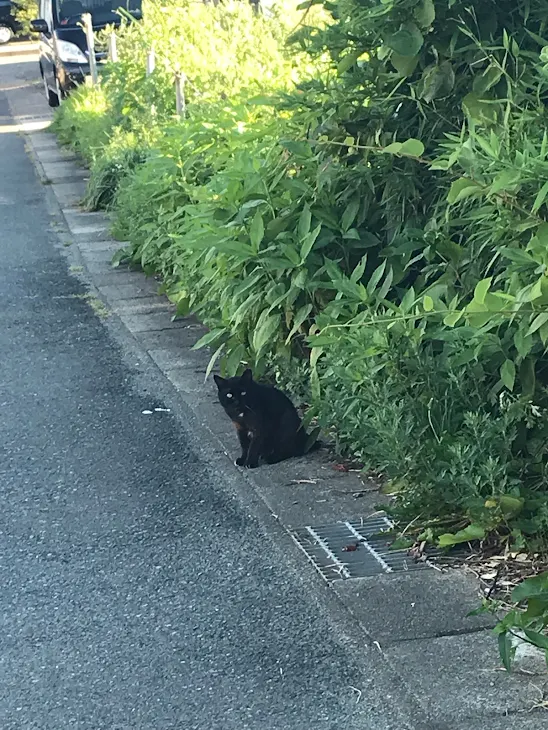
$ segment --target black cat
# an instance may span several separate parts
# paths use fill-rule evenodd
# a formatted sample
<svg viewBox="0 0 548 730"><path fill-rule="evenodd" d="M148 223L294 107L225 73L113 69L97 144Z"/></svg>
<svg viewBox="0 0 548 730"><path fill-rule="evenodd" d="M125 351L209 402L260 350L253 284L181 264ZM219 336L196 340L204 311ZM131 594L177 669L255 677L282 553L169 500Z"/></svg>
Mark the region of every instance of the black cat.
<svg viewBox="0 0 548 730"><path fill-rule="evenodd" d="M294 406L286 395L274 387L253 381L251 369L247 369L241 376L226 379L214 374L214 379L217 385L220 403L235 425L243 453L234 463L249 468L257 468L261 457L270 465L295 456L304 455L309 437L304 428ZM311 448L317 448L321 445L317 441Z"/></svg>

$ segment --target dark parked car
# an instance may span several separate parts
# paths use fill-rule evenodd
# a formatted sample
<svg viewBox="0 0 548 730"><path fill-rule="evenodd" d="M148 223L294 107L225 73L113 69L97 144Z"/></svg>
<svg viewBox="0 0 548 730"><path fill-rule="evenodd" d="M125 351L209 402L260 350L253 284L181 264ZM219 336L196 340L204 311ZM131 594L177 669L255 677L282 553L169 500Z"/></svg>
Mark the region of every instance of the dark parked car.
<svg viewBox="0 0 548 730"><path fill-rule="evenodd" d="M91 13L94 31L102 30L108 25L120 25L121 19L115 10L122 7L136 18L141 17L141 0L40 0L40 18L31 22L31 29L40 35L40 56L39 65L49 106L57 106L75 85L82 83L90 72L86 35L82 27L82 14ZM97 62L101 62L106 54L96 53Z"/></svg>
<svg viewBox="0 0 548 730"><path fill-rule="evenodd" d="M10 41L16 33L22 28L21 24L15 17L18 6L10 0L0 0L0 44L4 44Z"/></svg>

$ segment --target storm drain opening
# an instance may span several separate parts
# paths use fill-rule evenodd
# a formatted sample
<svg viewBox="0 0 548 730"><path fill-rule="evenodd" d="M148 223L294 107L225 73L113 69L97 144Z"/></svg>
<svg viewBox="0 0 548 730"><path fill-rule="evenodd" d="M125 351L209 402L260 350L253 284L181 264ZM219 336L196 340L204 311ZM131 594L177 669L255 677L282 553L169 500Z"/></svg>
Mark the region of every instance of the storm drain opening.
<svg viewBox="0 0 548 730"><path fill-rule="evenodd" d="M406 549L391 550L390 546L394 538L391 532L394 526L390 519L384 514L377 514L371 517L355 520L345 520L318 527L306 526L293 532L293 538L327 582L405 571L420 570L430 567L428 561L418 562L410 556Z"/></svg>

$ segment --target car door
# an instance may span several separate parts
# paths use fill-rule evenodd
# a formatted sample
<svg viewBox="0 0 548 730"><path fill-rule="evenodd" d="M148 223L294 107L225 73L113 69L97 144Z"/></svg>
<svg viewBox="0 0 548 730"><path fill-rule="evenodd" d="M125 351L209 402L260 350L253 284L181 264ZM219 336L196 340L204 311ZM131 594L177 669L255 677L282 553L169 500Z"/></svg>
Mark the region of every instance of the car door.
<svg viewBox="0 0 548 730"><path fill-rule="evenodd" d="M54 22L52 0L40 0L40 18L44 19L48 25L49 32L41 34L40 39L40 60L44 77L48 85L51 89L55 89L55 60L54 37Z"/></svg>

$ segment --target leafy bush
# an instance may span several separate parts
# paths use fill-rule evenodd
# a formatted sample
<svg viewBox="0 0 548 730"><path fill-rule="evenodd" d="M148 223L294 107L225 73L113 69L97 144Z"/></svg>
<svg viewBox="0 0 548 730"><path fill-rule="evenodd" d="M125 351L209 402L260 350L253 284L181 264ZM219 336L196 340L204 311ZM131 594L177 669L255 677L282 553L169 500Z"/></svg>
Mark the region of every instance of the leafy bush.
<svg viewBox="0 0 548 730"><path fill-rule="evenodd" d="M30 31L30 22L39 17L39 5L38 0L17 0L16 17L18 21L23 25L18 35L23 36L29 35Z"/></svg>
<svg viewBox="0 0 548 730"><path fill-rule="evenodd" d="M511 596L512 606L509 610L498 601L491 599L484 599L482 606L471 613L476 615L487 612L497 615L504 609L504 615L498 622L494 630L498 638L500 656L503 664L507 671L512 671L517 648L520 643L528 644L544 651L548 666L548 573L544 572L524 580L513 589Z"/></svg>
<svg viewBox="0 0 548 730"><path fill-rule="evenodd" d="M307 396L322 425L336 435L340 449L358 454L368 466L385 473L395 498L394 514L444 546L498 532L502 540L542 544L548 533L546 346L548 342L547 281L548 208L546 108L548 73L545 8L542 0L412 0L323 2L329 23L311 3L300 21L256 18L245 4L209 5L172 0L165 7L150 5L143 23L126 26L120 40L121 63L107 67L100 90L81 89L60 111L56 124L62 139L73 143L92 165L92 181L108 179L106 197L94 196L96 204L114 204L117 234L131 243L123 255L161 276L181 315L194 309L211 328L201 344L215 345L214 362L231 374L245 362ZM187 75L188 119L174 120L173 72ZM144 73L145 54L154 45L158 69L148 78ZM290 31L294 54L282 44Z"/></svg>

